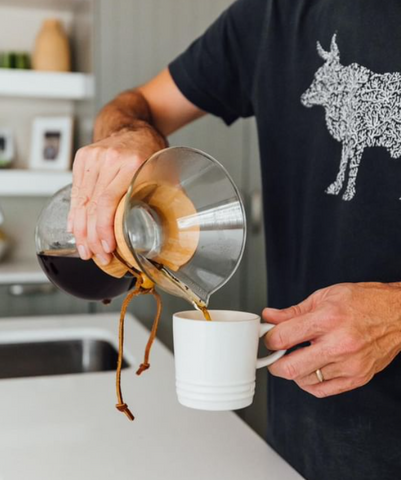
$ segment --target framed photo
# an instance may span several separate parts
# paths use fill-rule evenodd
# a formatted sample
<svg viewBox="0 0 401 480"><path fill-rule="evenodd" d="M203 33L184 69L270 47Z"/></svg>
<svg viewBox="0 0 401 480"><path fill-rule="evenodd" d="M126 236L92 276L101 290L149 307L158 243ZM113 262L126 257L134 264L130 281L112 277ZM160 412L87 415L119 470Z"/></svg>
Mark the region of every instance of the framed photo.
<svg viewBox="0 0 401 480"><path fill-rule="evenodd" d="M11 129L7 128L0 128L0 168L5 168L9 166L14 159L14 137Z"/></svg>
<svg viewBox="0 0 401 480"><path fill-rule="evenodd" d="M32 128L31 151L29 165L29 169L54 170L69 170L71 165L72 144L73 134L73 118L68 117L38 117L34 119Z"/></svg>

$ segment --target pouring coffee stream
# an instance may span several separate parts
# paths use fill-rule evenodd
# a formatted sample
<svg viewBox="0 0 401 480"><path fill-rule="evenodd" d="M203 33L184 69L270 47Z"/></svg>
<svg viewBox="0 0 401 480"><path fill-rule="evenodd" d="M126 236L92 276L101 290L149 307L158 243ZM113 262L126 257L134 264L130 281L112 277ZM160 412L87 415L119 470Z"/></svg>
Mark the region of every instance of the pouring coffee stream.
<svg viewBox="0 0 401 480"><path fill-rule="evenodd" d="M157 287L173 295L182 297L203 313L206 320L211 320L207 308L210 295L227 282L238 267L245 246L246 228L244 208L237 188L225 169L215 160L204 152L184 147L175 147L162 150L148 159L137 172L125 197L121 200L116 212L114 226L117 246L111 262L105 266L98 264L95 258L85 262L78 257L74 236L66 231L70 200L71 185L66 187L55 194L42 211L36 230L36 246L39 262L49 279L60 288L73 295L90 300L106 300L127 293L120 313L119 354L116 383L118 401L117 408L122 411L132 420L133 416L123 400L121 390L121 373L123 354L124 324L125 313L130 302L135 296L150 294L156 298L157 309L151 333L145 352L145 360L136 373L141 373L149 367L150 348L155 337L161 312L161 299L155 289Z"/></svg>

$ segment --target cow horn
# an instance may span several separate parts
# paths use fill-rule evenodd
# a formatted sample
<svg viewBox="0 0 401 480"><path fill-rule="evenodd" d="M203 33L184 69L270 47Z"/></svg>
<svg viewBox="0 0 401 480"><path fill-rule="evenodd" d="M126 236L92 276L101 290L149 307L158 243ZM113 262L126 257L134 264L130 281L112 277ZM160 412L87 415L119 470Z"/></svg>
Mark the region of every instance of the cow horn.
<svg viewBox="0 0 401 480"><path fill-rule="evenodd" d="M338 34L334 34L331 41L331 45L330 52L325 51L321 45L320 42L317 42L317 50L319 55L326 61L339 61L340 59L340 54L336 39Z"/></svg>
<svg viewBox="0 0 401 480"><path fill-rule="evenodd" d="M336 39L337 39L337 34L334 34L331 41L331 50L330 52L332 57L339 61L340 58L340 54Z"/></svg>
<svg viewBox="0 0 401 480"><path fill-rule="evenodd" d="M327 61L330 57L330 52L325 51L321 45L319 41L317 43L317 50L320 57Z"/></svg>

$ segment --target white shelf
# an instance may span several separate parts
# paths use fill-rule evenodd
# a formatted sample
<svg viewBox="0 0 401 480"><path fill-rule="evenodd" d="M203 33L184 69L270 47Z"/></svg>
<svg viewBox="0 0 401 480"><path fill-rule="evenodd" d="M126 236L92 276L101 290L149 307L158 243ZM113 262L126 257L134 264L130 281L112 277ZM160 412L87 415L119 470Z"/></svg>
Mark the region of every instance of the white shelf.
<svg viewBox="0 0 401 480"><path fill-rule="evenodd" d="M11 260L0 262L0 285L21 284L36 284L49 283L49 282L36 259L30 260Z"/></svg>
<svg viewBox="0 0 401 480"><path fill-rule="evenodd" d="M0 0L0 6L19 7L37 9L46 9L58 11L73 11L79 4L83 4L86 0Z"/></svg>
<svg viewBox="0 0 401 480"><path fill-rule="evenodd" d="M12 170L0 169L0 196L16 196L20 197L29 196L44 197L51 196L61 188L72 182L72 172L63 172L23 170Z"/></svg>
<svg viewBox="0 0 401 480"><path fill-rule="evenodd" d="M94 79L92 75L80 73L41 72L28 70L0 69L0 96L14 97L58 99L69 100L79 100L92 98L94 93Z"/></svg>

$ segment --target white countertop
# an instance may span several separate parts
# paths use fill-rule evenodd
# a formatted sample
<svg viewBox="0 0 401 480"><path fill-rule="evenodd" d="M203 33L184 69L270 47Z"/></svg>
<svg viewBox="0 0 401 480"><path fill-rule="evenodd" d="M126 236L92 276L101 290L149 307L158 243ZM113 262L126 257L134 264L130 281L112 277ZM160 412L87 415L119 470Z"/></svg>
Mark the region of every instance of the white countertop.
<svg viewBox="0 0 401 480"><path fill-rule="evenodd" d="M149 332L131 317L127 316L126 329L125 356L133 366L123 371L123 391L125 399L136 417L133 423L115 409L115 373L110 372L5 380L0 380L0 480L232 480L300 480L300 476L290 467L233 412L206 412L189 409L180 405L176 399L173 356L158 340L154 344L150 361L152 367L138 378L134 373L141 360ZM33 338L37 340L48 338L80 338L84 335L107 339L116 346L118 314L109 314L0 320L0 343Z"/></svg>

